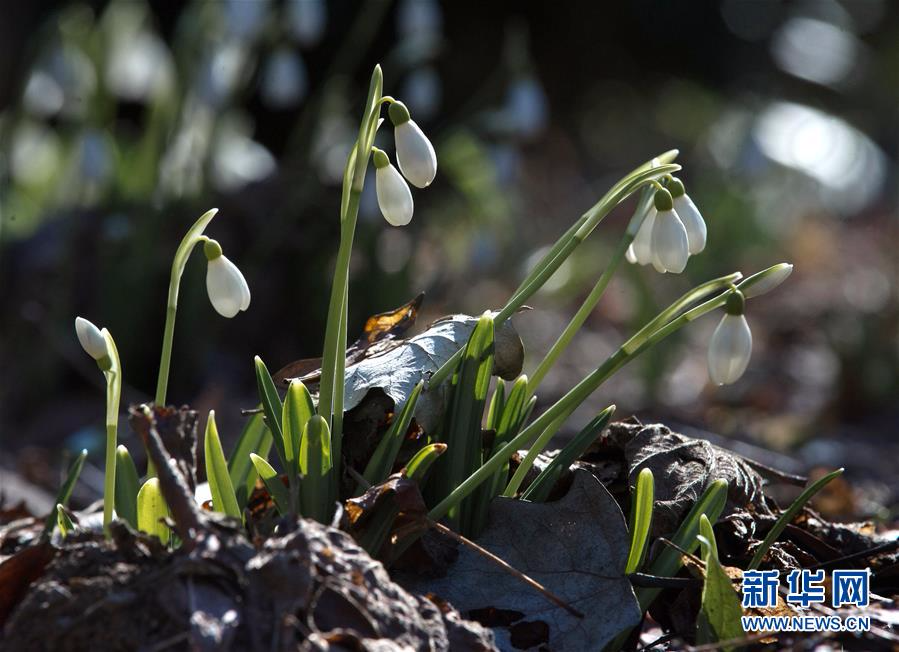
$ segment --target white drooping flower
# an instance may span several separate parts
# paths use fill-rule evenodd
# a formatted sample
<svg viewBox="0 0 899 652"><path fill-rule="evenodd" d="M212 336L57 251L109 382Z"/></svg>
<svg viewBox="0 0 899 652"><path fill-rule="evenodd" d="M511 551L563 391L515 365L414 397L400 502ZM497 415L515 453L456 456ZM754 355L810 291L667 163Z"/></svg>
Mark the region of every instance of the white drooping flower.
<svg viewBox="0 0 899 652"><path fill-rule="evenodd" d="M668 187L673 198L673 208L684 225L688 239L688 249L690 255L695 255L703 251L706 245L707 237L707 229L706 224L699 211L685 190L683 184L679 179L673 178Z"/></svg>
<svg viewBox="0 0 899 652"><path fill-rule="evenodd" d="M392 102L388 110L388 114L395 128L394 135L398 165L403 175L411 184L419 188L424 188L430 185L436 176L437 166L436 154L432 144L412 118L403 102Z"/></svg>
<svg viewBox="0 0 899 652"><path fill-rule="evenodd" d="M708 368L710 379L717 385L731 384L737 381L746 370L751 356L752 346L752 335L743 312L744 304L744 297L738 290L728 297L725 314L716 328L709 343L708 356Z"/></svg>
<svg viewBox="0 0 899 652"><path fill-rule="evenodd" d="M77 337L83 349L95 360L99 361L109 356L109 350L107 341L101 330L94 324L88 320L78 316L75 321L75 328Z"/></svg>
<svg viewBox="0 0 899 652"><path fill-rule="evenodd" d="M207 258L207 272L206 279L207 291L210 301L217 312L227 318L232 318L241 311L245 311L250 304L251 296L247 281L237 266L222 254L221 248L215 240L207 240L204 245L204 252Z"/></svg>
<svg viewBox="0 0 899 652"><path fill-rule="evenodd" d="M652 232L656 217L656 211L654 207L650 207L638 231L632 244L633 248L633 252L636 262L642 265L646 265L652 263Z"/></svg>
<svg viewBox="0 0 899 652"><path fill-rule="evenodd" d="M653 224L651 244L652 252L652 261L657 270L680 273L685 269L689 256L689 247L687 233L683 223L673 208L673 201L669 192L663 188L656 192L654 201L657 213Z"/></svg>
<svg viewBox="0 0 899 652"><path fill-rule="evenodd" d="M375 175L377 197L380 210L387 221L394 226L403 226L408 224L412 219L414 208L413 200L410 189L400 173L390 162L386 154L381 150L376 148L373 155L373 159L376 170Z"/></svg>

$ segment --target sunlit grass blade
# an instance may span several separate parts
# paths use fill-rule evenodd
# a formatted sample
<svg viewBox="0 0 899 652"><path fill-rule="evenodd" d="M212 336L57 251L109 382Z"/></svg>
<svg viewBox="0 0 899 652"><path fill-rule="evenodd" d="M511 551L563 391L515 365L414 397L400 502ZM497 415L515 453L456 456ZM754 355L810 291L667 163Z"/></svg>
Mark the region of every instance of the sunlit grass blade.
<svg viewBox="0 0 899 652"><path fill-rule="evenodd" d="M305 517L315 519L322 523L329 523L334 507L331 503L330 473L331 467L330 434L328 424L322 416L316 415L308 420L301 439L299 453L300 467L306 470L300 482L300 512Z"/></svg>
<svg viewBox="0 0 899 652"><path fill-rule="evenodd" d="M118 517L133 527L137 528L137 497L140 487L140 478L135 464L127 448L123 445L119 445L116 450L115 502L115 510Z"/></svg>
<svg viewBox="0 0 899 652"><path fill-rule="evenodd" d="M556 456L537 477L523 494L522 499L534 502L544 502L549 497L550 493L563 472L569 468L587 449L596 439L609 422L616 408L612 405L608 407L587 424Z"/></svg>
<svg viewBox="0 0 899 652"><path fill-rule="evenodd" d="M268 369L260 357L256 356L254 360L258 391L265 419L265 423L270 430L275 448L282 466L287 470L288 462L284 444L284 439L282 429L282 419L283 405Z"/></svg>
<svg viewBox="0 0 899 652"><path fill-rule="evenodd" d="M672 543L679 548L692 553L699 545L696 537L699 531L700 516L705 514L711 523L716 522L726 505L728 484L725 480L719 479L710 484L700 498L693 506L671 539ZM671 546L665 546L649 564L648 573L655 576L668 577L675 575L683 564L681 553ZM642 611L646 610L662 589L641 587L636 592Z"/></svg>
<svg viewBox="0 0 899 652"><path fill-rule="evenodd" d="M434 462L447 450L447 444L438 442L425 446L414 455L407 464L405 468L405 473L407 478L414 481L421 486Z"/></svg>
<svg viewBox="0 0 899 652"><path fill-rule="evenodd" d="M281 479L281 477L269 463L262 457L254 453L250 453L249 457L256 472L271 496L279 513L284 515L289 513L290 505L290 500L288 491Z"/></svg>
<svg viewBox="0 0 899 652"><path fill-rule="evenodd" d="M413 417L416 405L425 383L421 380L414 388L400 410L394 416L393 421L382 437L364 470L363 477L369 486L376 484L385 480L392 470ZM368 488L360 482L355 493L360 494Z"/></svg>
<svg viewBox="0 0 899 652"><path fill-rule="evenodd" d="M642 565L645 558L652 519L654 500L654 479L652 471L648 468L643 468L638 475L635 489L632 499L630 525L629 529L631 536L630 548L625 568L625 574L628 575L638 571Z"/></svg>
<svg viewBox="0 0 899 652"><path fill-rule="evenodd" d="M490 401L486 417L485 426L486 429L496 431L499 425L499 422L503 412L506 396L506 386L503 380L498 378L496 382L495 389Z"/></svg>
<svg viewBox="0 0 899 652"><path fill-rule="evenodd" d="M305 475L307 471L299 455L300 443L304 429L314 413L314 406L310 395L304 384L298 380L290 382L283 406L282 420L283 445L285 452L285 468L288 478L289 494L291 498L290 509L294 513L300 475Z"/></svg>
<svg viewBox="0 0 899 652"><path fill-rule="evenodd" d="M63 538L75 530L75 526L66 511L65 507L61 504L57 504L55 513L57 525Z"/></svg>
<svg viewBox="0 0 899 652"><path fill-rule="evenodd" d="M215 420L214 411L209 411L204 441L204 449L207 478L210 488L214 510L235 518L242 520L242 515L228 471Z"/></svg>
<svg viewBox="0 0 899 652"><path fill-rule="evenodd" d="M82 471L87 455L87 450L83 449L71 462L67 470L66 477L57 494L54 502L55 506L59 504L67 506L74 487ZM43 538L49 536L52 532L57 523L57 514L54 509L48 516L44 523L44 528L42 534Z"/></svg>
<svg viewBox="0 0 899 652"><path fill-rule="evenodd" d="M448 453L441 460L438 473L435 479L439 479L438 492L443 496L447 495L482 463L483 447L481 424L493 367L494 353L494 323L491 315L486 313L481 316L464 348L464 352L457 372L454 378L448 412L445 416L446 424L444 438L449 447ZM471 527L470 518L471 500L465 500L451 509L447 515L452 526L464 534L468 533Z"/></svg>
<svg viewBox="0 0 899 652"><path fill-rule="evenodd" d="M139 530L156 537L164 544L168 544L170 537L170 530L163 520L169 516L169 511L162 494L158 478L153 477L147 480L143 485L138 493L137 500L137 517Z"/></svg>
<svg viewBox="0 0 899 652"><path fill-rule="evenodd" d="M719 560L714 532L711 523L704 513L700 517L700 533L697 538L702 548L702 558L705 563L705 576L701 598L701 609L697 619L697 642L701 644L740 638L745 635L741 622L742 612L741 602L730 578L726 573ZM726 651L734 648L725 646Z"/></svg>
<svg viewBox="0 0 899 652"><path fill-rule="evenodd" d="M822 477L807 487L786 511L782 513L770 530L754 554L747 568L749 570L756 570L761 563L768 549L775 542L786 527L807 502L819 491L830 482L843 473L844 469L840 468Z"/></svg>
<svg viewBox="0 0 899 652"><path fill-rule="evenodd" d="M239 505L245 506L256 480L257 474L250 460L250 454L254 453L266 458L271 446L271 436L260 411L251 415L246 422L237 442L228 459L228 469L232 484L235 489Z"/></svg>

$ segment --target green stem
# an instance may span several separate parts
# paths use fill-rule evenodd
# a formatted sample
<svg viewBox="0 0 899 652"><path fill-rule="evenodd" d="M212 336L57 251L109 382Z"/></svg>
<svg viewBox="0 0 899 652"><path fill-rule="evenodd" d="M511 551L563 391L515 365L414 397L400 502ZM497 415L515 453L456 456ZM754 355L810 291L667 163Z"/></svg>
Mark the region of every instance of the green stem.
<svg viewBox="0 0 899 652"><path fill-rule="evenodd" d="M174 303L172 303L172 287L170 283L169 302L167 307L159 372L155 400L155 404L161 407L165 405L168 380L170 369L174 330L177 308L177 301L178 285L180 282L180 277L175 282Z"/></svg>
<svg viewBox="0 0 899 652"><path fill-rule="evenodd" d="M180 243L173 260L167 299L167 308L160 364L155 400L155 404L161 408L165 405L173 342L174 329L181 278L188 259L195 245L204 238L203 233L206 227L217 214L218 209L213 208L202 215L190 228Z"/></svg>
<svg viewBox="0 0 899 652"><path fill-rule="evenodd" d="M122 379L121 365L116 345L112 337L107 330L103 328L103 333L107 342L111 363L110 369L104 372L107 383L106 408L106 445L104 479L104 502L103 521L104 531L109 537L109 525L111 524L115 502L115 479L117 436L118 417L121 393Z"/></svg>
<svg viewBox="0 0 899 652"><path fill-rule="evenodd" d="M633 236L625 234L622 238L610 262L587 297L564 330L545 356L529 379L528 394L532 396L543 379L567 347L593 311L606 290L608 285L624 258L629 245L633 240Z"/></svg>
<svg viewBox="0 0 899 652"><path fill-rule="evenodd" d="M679 170L681 166L666 163L653 168L648 162L620 180L595 205L575 222L547 253L529 274L503 308L494 318L496 324L500 325L522 307L527 300L551 277L578 246L582 243L613 208L657 177ZM431 376L429 383L429 387L436 387L446 380L458 364L461 353L460 348ZM658 159L672 160L676 154L674 150L663 155Z"/></svg>
<svg viewBox="0 0 899 652"><path fill-rule="evenodd" d="M614 373L653 345L697 318L724 305L730 292L728 291L686 312L654 332L645 332L659 320L654 319L623 345L598 368L581 381L545 412L494 455L429 512L429 518L436 520L442 518L453 506L466 497L503 464L520 448L528 445L534 437L548 429L556 419L575 409ZM673 304L670 309L682 303L683 298ZM698 287L709 286L713 281ZM684 296L694 295L695 290ZM715 280L721 284L721 279Z"/></svg>

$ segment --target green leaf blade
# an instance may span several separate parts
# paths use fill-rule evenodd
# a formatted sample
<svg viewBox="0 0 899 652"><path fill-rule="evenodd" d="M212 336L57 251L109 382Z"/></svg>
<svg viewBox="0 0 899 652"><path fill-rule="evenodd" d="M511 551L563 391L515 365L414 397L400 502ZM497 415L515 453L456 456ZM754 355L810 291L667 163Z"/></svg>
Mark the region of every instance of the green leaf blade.
<svg viewBox="0 0 899 652"><path fill-rule="evenodd" d="M652 472L649 468L644 468L638 475L632 506L632 510L630 524L631 542L625 570L626 575L637 572L642 565L645 557L652 519L654 500L654 478Z"/></svg>
<svg viewBox="0 0 899 652"><path fill-rule="evenodd" d="M137 528L137 495L140 489L140 478L135 464L127 448L123 445L119 445L116 450L115 501L115 508L117 516L133 527Z"/></svg>
<svg viewBox="0 0 899 652"><path fill-rule="evenodd" d="M330 519L333 509L330 499L330 475L331 467L329 426L322 416L314 415L307 423L301 439L299 455L301 466L307 470L300 482L300 508L303 516L317 520L322 523L327 523Z"/></svg>
<svg viewBox="0 0 899 652"><path fill-rule="evenodd" d="M165 545L170 541L170 530L162 520L169 517L169 511L162 494L158 478L154 477L147 480L138 492L137 501L137 510L138 530L157 537Z"/></svg>
<svg viewBox="0 0 899 652"><path fill-rule="evenodd" d="M229 516L242 520L242 516L228 470L214 417L214 411L210 411L207 423L204 441L204 449L207 478L212 496L213 508Z"/></svg>

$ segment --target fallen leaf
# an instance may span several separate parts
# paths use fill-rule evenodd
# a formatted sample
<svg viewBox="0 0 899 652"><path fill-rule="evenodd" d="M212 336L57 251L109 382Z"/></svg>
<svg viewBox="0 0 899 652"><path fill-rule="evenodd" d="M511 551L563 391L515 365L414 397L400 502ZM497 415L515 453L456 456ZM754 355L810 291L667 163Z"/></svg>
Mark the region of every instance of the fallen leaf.
<svg viewBox="0 0 899 652"><path fill-rule="evenodd" d="M363 328L363 333L346 351L347 367L360 361L372 345L377 342L394 340L402 336L416 322L418 311L425 295L421 292L417 297L396 309L374 315L368 318ZM303 359L290 363L273 375L274 382L287 385L292 378L300 378L306 383L317 383L320 378L322 360L320 357Z"/></svg>
<svg viewBox="0 0 899 652"><path fill-rule="evenodd" d="M465 614L520 612L523 616L519 623L494 627L498 648L513 651L516 643L538 641L546 630L545 645L554 651L600 649L620 632L639 623L641 615L630 583L623 574L629 544L624 518L616 501L600 482L586 471L576 471L570 491L558 502L536 503L501 497L491 501L488 527L475 542L538 582L585 616L580 619L548 601L544 596L469 548L462 545L457 561L450 567L446 577L434 579L396 572L397 580L412 591L437 594Z"/></svg>
<svg viewBox="0 0 899 652"><path fill-rule="evenodd" d="M722 519L739 510L748 510L756 515L768 516L772 514L762 490L762 478L749 464L737 456L706 441L679 434L660 424L642 426L628 423L616 422L609 427L606 439L622 450L628 467L629 485L634 487L637 475L645 467L653 472L655 483L655 504L652 527L652 536L663 536L676 530L686 514L712 481L722 479L728 481L728 499Z"/></svg>
<svg viewBox="0 0 899 652"><path fill-rule="evenodd" d="M4 624L11 611L15 608L33 582L42 576L47 565L55 555L56 551L48 542L44 542L24 548L0 562L0 628Z"/></svg>

